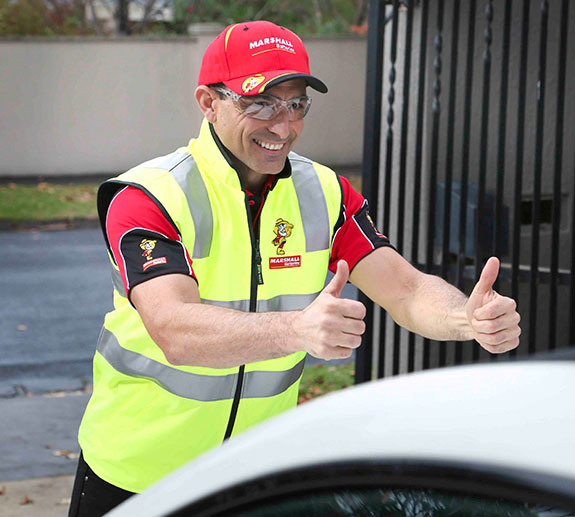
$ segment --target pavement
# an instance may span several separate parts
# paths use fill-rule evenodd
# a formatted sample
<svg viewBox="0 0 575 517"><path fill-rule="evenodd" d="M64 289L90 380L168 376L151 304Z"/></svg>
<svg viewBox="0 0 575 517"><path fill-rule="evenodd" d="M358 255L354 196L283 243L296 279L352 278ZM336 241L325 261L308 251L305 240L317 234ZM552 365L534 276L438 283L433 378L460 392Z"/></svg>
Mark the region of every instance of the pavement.
<svg viewBox="0 0 575 517"><path fill-rule="evenodd" d="M0 232L2 251L0 258L0 293L5 303L0 304L0 517L57 517L67 515L68 507L79 450L76 433L91 390L91 360L104 315L111 306L111 285L108 261L101 233L97 228L75 228L55 224L39 228L31 224L23 231Z"/></svg>
<svg viewBox="0 0 575 517"><path fill-rule="evenodd" d="M91 391L91 361L104 315L110 308L112 292L108 260L100 230L96 228L70 228L65 225L37 228L32 225L21 231L0 231L2 250L0 257L0 295L10 303L0 303L0 517L59 517L67 514L78 454L77 431ZM357 292L349 283L341 295L355 299ZM307 365L322 362L310 357Z"/></svg>
<svg viewBox="0 0 575 517"><path fill-rule="evenodd" d="M0 517L57 517L67 515L68 507L79 450L77 439L77 430L90 394L81 392L57 392L48 394L23 396L0 400L1 415L0 424L0 436L3 440L0 449Z"/></svg>

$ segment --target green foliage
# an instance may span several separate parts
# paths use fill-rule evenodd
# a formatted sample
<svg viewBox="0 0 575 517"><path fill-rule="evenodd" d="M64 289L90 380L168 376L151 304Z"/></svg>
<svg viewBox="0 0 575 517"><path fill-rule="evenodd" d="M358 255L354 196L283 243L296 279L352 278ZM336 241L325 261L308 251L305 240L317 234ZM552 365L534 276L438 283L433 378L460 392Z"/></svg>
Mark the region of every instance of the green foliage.
<svg viewBox="0 0 575 517"><path fill-rule="evenodd" d="M92 30L86 25L84 18L84 6L81 2L75 3L64 0L53 0L49 2L42 0L0 0L0 37L37 36L74 35L91 34Z"/></svg>
<svg viewBox="0 0 575 517"><path fill-rule="evenodd" d="M265 19L287 27L301 35L325 35L342 33L357 32L358 26L365 22L366 10L368 0L173 0L174 18L172 22L155 22L145 19L134 32L140 34L144 32L160 36L170 34L186 34L188 24L207 23L215 23L224 26L243 21ZM84 17L89 0L0 0L0 37L17 36L87 35L102 32L101 28L90 26ZM164 0L155 0L157 7Z"/></svg>
<svg viewBox="0 0 575 517"><path fill-rule="evenodd" d="M45 7L40 0L20 0L16 2L9 0L0 0L0 36L46 35L51 35L52 33L46 22L45 11Z"/></svg>
<svg viewBox="0 0 575 517"><path fill-rule="evenodd" d="M181 16L189 23L219 23L225 26L241 21L265 19L287 27L300 35L345 33L350 31L350 27L359 22L363 23L366 0L223 0L217 1L195 0L176 0L176 16Z"/></svg>

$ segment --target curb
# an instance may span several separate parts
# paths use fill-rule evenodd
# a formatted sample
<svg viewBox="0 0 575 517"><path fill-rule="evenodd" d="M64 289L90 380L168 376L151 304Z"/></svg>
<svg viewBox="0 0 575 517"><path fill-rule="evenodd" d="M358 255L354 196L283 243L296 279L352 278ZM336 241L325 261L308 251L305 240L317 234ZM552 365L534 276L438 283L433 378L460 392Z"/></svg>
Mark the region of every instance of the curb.
<svg viewBox="0 0 575 517"><path fill-rule="evenodd" d="M18 221L0 220L0 231L7 232L51 231L56 231L82 229L96 229L101 227L97 219L86 218L84 219L64 219L45 221L39 221L35 220L27 221Z"/></svg>

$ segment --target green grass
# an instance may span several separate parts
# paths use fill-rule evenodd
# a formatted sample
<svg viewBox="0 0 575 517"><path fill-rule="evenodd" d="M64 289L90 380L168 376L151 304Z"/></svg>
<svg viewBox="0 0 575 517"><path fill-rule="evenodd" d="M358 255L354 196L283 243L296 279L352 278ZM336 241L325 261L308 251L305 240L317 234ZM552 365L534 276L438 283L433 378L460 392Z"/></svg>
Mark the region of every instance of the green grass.
<svg viewBox="0 0 575 517"><path fill-rule="evenodd" d="M329 365L316 365L305 368L299 390L299 403L309 400L333 391L339 390L354 384L354 363L347 363L347 364L335 366Z"/></svg>
<svg viewBox="0 0 575 517"><path fill-rule="evenodd" d="M28 221L50 221L64 219L68 220L89 218L94 220L97 216L96 211L96 199L97 185L58 185L41 182L36 185L19 185L12 183L0 186L0 220L13 222Z"/></svg>

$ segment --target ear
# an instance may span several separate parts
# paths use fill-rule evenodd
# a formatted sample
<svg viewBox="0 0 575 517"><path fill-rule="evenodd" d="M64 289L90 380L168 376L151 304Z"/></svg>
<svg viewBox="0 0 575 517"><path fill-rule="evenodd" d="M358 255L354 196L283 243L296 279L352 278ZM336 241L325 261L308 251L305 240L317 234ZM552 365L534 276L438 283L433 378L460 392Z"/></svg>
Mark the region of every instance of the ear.
<svg viewBox="0 0 575 517"><path fill-rule="evenodd" d="M201 111L208 121L212 123L216 122L217 116L216 107L214 104L214 102L220 99L217 93L213 91L205 85L201 85L196 88L195 93L195 97Z"/></svg>

